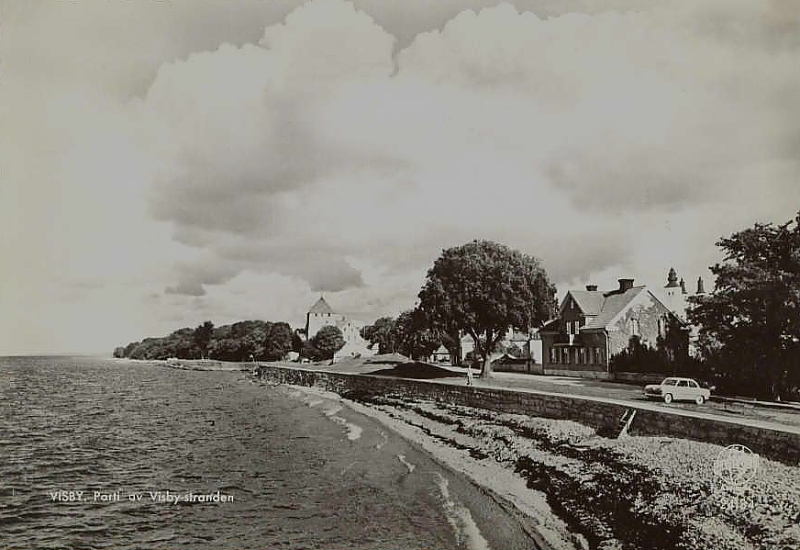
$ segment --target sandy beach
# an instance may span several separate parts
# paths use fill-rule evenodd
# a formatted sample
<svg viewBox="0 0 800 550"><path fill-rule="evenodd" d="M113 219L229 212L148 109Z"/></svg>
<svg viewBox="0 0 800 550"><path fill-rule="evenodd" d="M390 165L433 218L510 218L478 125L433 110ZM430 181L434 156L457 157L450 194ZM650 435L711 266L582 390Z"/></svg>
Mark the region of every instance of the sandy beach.
<svg viewBox="0 0 800 550"><path fill-rule="evenodd" d="M347 394L343 396L313 388L291 387L310 403L320 399L336 400L352 410L372 418L431 454L437 461L462 474L522 514L550 548L649 549L697 549L734 550L763 548L792 549L800 547L800 468L760 458L757 476L744 491L725 486L714 474L714 464L723 447L674 438L634 437L609 439L598 436L593 429L573 422L491 412L425 401Z"/></svg>

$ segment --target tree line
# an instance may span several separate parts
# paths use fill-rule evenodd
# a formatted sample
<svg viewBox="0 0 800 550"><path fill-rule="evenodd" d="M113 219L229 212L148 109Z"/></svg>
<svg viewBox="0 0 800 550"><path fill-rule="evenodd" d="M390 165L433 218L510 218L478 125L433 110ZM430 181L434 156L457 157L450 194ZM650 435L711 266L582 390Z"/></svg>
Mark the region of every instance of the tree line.
<svg viewBox="0 0 800 550"><path fill-rule="evenodd" d="M211 358L224 361L240 361L257 360L270 361L283 359L290 351L299 349L302 345L302 341L286 322L270 322L258 320L250 320L217 327L209 320L195 328L182 328L162 338L147 338L139 342L132 342L123 347L119 347L114 350L114 357L154 360L162 360L170 358L189 359Z"/></svg>
<svg viewBox="0 0 800 550"><path fill-rule="evenodd" d="M285 359L292 350L311 361L330 360L345 343L341 330L334 326L323 326L317 334L306 340L286 322L272 322L257 320L249 320L216 327L211 321L207 321L193 329L188 327L177 330L165 337L151 337L114 349L113 357L146 360L165 360L170 358L187 359L211 359L236 362L253 360L260 361L275 361Z"/></svg>

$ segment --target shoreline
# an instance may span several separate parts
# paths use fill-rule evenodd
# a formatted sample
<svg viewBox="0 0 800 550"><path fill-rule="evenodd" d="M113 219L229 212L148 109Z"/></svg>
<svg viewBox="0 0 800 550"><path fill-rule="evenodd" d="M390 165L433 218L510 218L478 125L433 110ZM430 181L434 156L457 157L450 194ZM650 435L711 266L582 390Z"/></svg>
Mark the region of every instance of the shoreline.
<svg viewBox="0 0 800 550"><path fill-rule="evenodd" d="M559 550L588 548L588 543L584 538L571 532L568 525L559 518L547 503L544 495L521 487L520 481L508 472L496 468L491 465L483 465L466 451L446 444L426 433L424 427L411 425L399 420L386 412L339 394L316 388L293 386L291 387L312 396L321 396L337 400L357 413L371 418L419 449L444 468L462 476L489 498L493 500L524 526L527 533L544 550Z"/></svg>
<svg viewBox="0 0 800 550"><path fill-rule="evenodd" d="M432 455L437 462L461 474L524 517L550 548L654 549L693 549L735 550L765 547L800 547L800 468L761 458L759 475L754 486L741 496L715 483L713 465L723 446L677 438L639 436L613 440L598 436L594 429L575 422L488 411L409 397L359 395L354 392L336 393L312 387L286 385L307 395L328 396L379 422Z"/></svg>
<svg viewBox="0 0 800 550"><path fill-rule="evenodd" d="M433 438L399 423L386 414L335 393L315 388L262 382L261 384L280 389L310 407L319 407L322 413L345 430L345 437L352 441L361 437L360 425L372 421L446 472L452 477L448 492L448 481L441 479L435 484L446 495L450 492L468 518L466 530L462 521L457 519L453 526L458 540L458 530L467 531L467 540L461 541L468 550L486 549L523 548L533 550L583 550L589 548L585 540L570 533L568 527L553 514L543 497L525 489L510 473L494 468L480 465L461 451L439 443ZM519 533L510 546L489 545L485 538L500 537L491 530L510 523L524 535L525 540L519 540ZM486 521L486 502L502 511L503 518L492 516L491 521ZM420 465L408 461L406 456L398 454L398 459L412 475ZM465 499L463 485L468 485L477 496ZM352 423L342 418L342 410L348 410L355 418ZM375 447L382 447L390 440L383 431L383 441ZM504 532L503 537L512 536Z"/></svg>

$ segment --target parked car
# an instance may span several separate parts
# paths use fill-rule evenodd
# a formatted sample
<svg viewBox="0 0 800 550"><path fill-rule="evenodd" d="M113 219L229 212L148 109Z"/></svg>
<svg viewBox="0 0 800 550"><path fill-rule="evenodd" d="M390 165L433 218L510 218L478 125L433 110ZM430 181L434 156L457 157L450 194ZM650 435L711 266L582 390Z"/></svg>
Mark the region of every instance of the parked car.
<svg viewBox="0 0 800 550"><path fill-rule="evenodd" d="M661 399L668 404L675 400L686 400L693 401L698 404L702 404L710 398L710 390L702 387L695 380L688 378L682 378L672 377L667 378L657 385L647 385L644 389L644 395L648 398Z"/></svg>

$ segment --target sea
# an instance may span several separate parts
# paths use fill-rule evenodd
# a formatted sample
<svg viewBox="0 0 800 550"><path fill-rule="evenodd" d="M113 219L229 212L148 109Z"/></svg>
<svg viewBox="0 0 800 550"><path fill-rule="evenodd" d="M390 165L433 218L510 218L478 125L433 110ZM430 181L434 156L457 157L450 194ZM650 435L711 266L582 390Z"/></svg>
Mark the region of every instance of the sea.
<svg viewBox="0 0 800 550"><path fill-rule="evenodd" d="M535 547L501 505L468 480L369 417L354 411L336 399L315 396L291 387L268 385L245 372L188 371L150 363L88 357L0 357L0 549L7 550L150 550L238 550L307 549L408 550L423 549L506 550Z"/></svg>

